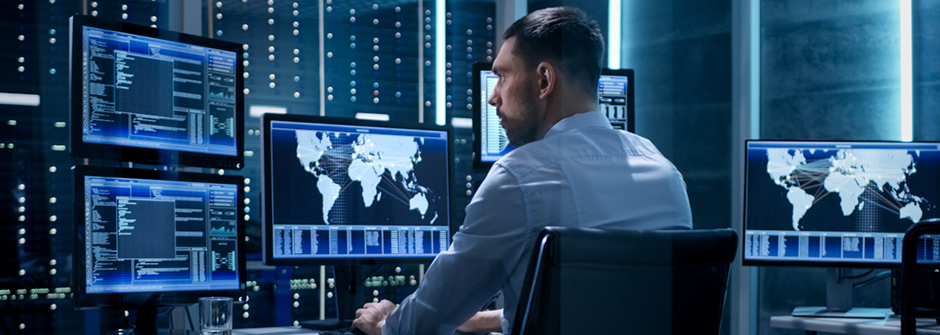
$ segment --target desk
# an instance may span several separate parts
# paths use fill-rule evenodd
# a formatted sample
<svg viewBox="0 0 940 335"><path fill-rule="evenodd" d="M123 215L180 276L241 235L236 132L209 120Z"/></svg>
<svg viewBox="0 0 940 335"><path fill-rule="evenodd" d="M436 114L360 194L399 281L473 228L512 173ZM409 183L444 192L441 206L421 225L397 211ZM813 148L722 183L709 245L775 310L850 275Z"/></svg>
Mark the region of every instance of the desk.
<svg viewBox="0 0 940 335"><path fill-rule="evenodd" d="M273 327L249 328L233 329L233 335L285 335L306 334L311 335L318 334L317 331L298 327L288 326L282 327ZM492 335L503 335L500 333L489 333Z"/></svg>
<svg viewBox="0 0 940 335"><path fill-rule="evenodd" d="M807 334L813 334L820 332L843 334L874 335L900 335L900 318L895 315L882 319L833 318L807 317L797 317L786 315L784 316L772 316L770 324L772 328L779 328L805 330Z"/></svg>
<svg viewBox="0 0 940 335"><path fill-rule="evenodd" d="M809 317L795 317L787 315L771 317L771 327L789 329L805 330L808 335L814 335L819 332L842 334L875 335L900 335L900 317L894 314L884 319L827 318ZM917 334L940 334L940 325L932 318L917 318Z"/></svg>
<svg viewBox="0 0 940 335"><path fill-rule="evenodd" d="M290 326L286 326L282 327L270 327L233 329L233 335L282 335L305 334L318 334L318 332L314 330Z"/></svg>

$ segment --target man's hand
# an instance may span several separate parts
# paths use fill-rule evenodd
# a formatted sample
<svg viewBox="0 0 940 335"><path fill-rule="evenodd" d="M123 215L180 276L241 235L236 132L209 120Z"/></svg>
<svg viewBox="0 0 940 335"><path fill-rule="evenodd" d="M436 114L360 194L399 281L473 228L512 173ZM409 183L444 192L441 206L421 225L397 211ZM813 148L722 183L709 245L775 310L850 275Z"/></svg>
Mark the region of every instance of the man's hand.
<svg viewBox="0 0 940 335"><path fill-rule="evenodd" d="M502 314L502 309L499 310L483 311L477 313L461 326L457 328L457 331L469 333L476 333L478 334L502 331L500 319Z"/></svg>
<svg viewBox="0 0 940 335"><path fill-rule="evenodd" d="M388 300L383 300L377 303L366 303L363 308L356 310L356 319L353 321L352 328L357 329L368 335L381 335L381 329L385 322L387 315L397 306Z"/></svg>

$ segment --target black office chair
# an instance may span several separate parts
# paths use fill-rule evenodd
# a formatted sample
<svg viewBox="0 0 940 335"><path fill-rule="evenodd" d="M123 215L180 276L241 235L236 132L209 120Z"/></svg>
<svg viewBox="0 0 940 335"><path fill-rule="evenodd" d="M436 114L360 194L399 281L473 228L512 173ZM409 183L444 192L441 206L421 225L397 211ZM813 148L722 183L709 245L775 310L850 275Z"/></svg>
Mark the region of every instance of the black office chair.
<svg viewBox="0 0 940 335"><path fill-rule="evenodd" d="M940 258L936 255L940 250L940 222L921 222L910 227L904 236L902 244L902 266L899 286L901 322L901 335L926 334L940 334L940 275Z"/></svg>
<svg viewBox="0 0 940 335"><path fill-rule="evenodd" d="M737 235L732 229L655 231L619 231L579 228L547 227L540 234L530 261L512 331L514 335L549 334L718 334L730 265L736 255Z"/></svg>

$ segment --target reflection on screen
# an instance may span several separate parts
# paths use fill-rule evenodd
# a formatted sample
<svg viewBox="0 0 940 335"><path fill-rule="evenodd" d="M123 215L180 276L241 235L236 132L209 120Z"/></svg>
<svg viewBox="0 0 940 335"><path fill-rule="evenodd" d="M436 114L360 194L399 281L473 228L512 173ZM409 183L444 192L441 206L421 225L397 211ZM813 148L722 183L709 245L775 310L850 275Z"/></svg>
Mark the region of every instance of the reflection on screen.
<svg viewBox="0 0 940 335"><path fill-rule="evenodd" d="M237 185L93 176L85 176L84 202L85 210L85 284L87 293L167 292L171 291L239 289L237 250Z"/></svg>
<svg viewBox="0 0 940 335"><path fill-rule="evenodd" d="M745 217L745 258L749 260L823 262L900 263L901 245L905 231L916 222L940 217L937 205L940 201L940 145L925 143L831 142L797 142L749 141L747 146L746 208Z"/></svg>
<svg viewBox="0 0 940 335"><path fill-rule="evenodd" d="M324 257L329 258L434 256L449 246L448 140L446 131L438 131L279 121L272 121L266 162L271 185L272 238L274 258L303 258Z"/></svg>
<svg viewBox="0 0 940 335"><path fill-rule="evenodd" d="M236 117L236 53L86 26L82 28L82 142L237 156L235 127Z"/></svg>

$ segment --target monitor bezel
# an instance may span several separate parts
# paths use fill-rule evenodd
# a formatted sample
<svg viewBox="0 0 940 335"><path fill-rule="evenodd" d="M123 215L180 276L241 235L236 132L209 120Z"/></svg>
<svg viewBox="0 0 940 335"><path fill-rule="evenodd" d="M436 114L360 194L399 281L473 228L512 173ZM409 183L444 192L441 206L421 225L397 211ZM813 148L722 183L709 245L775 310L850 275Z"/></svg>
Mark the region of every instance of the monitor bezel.
<svg viewBox="0 0 940 335"><path fill-rule="evenodd" d="M75 307L80 309L114 307L132 308L139 307L172 307L195 304L201 296L228 296L238 300L245 296L247 278L245 236L244 206L236 205L237 226L238 270L239 289L135 292L117 293L87 293L85 283L85 237L83 233L85 229L84 195L85 177L90 176L195 182L227 184L235 185L238 189L237 204L243 203L245 198L243 177L230 175L200 174L169 171L120 168L81 165L73 167L74 184L73 197L75 204L74 209L75 229L72 279L73 283Z"/></svg>
<svg viewBox="0 0 940 335"><path fill-rule="evenodd" d="M269 166L271 162L271 156L267 146L271 143L271 123L278 121L329 124L335 125L409 129L446 132L447 136L447 205L449 206L448 223L449 236L451 243L458 227L454 219L454 190L452 184L454 180L454 148L453 127L449 125L439 125L423 123L387 121L374 121L349 118L320 116L316 115L284 114L265 113L261 115L261 130L262 134L261 149L262 163L261 172L262 184L264 188L261 198L262 214L262 259L265 265L282 266L321 265L337 265L348 266L382 264L428 264L438 255L433 255L406 257L370 257L366 256L338 257L274 258L272 241L269 240L273 236L272 207L272 186Z"/></svg>
<svg viewBox="0 0 940 335"><path fill-rule="evenodd" d="M494 162L486 162L482 161L482 127L483 99L489 97L483 97L484 92L479 89L482 79L480 72L484 71L488 71L492 69L492 63L488 62L478 62L473 64L472 69L472 94L473 98L472 107L473 160L472 165L473 171L477 173L487 173L492 166ZM635 133L635 73L633 69L617 69L601 68L601 76L607 75L624 76L628 78L626 108L627 106L626 117L627 121L626 130L632 133Z"/></svg>
<svg viewBox="0 0 940 335"><path fill-rule="evenodd" d="M244 94L239 94L244 90L243 65L243 53L241 44L127 23L74 14L69 20L69 74L70 152L72 156L120 161L163 166L189 166L240 170L244 165L244 125L245 121ZM83 86L81 73L83 66L82 49L83 31L82 27L89 27L131 34L231 52L236 55L235 134L236 151L234 156L198 152L96 143L83 142Z"/></svg>
<svg viewBox="0 0 940 335"><path fill-rule="evenodd" d="M747 258L745 245L747 236L747 213L748 207L747 202L748 198L747 191L748 165L747 153L750 143L784 143L788 142L793 143L859 143L882 144L935 144L940 145L940 142L926 141L895 141L873 140L807 140L803 139L799 140L775 139L746 139L744 146L744 178L742 182L743 193L741 227L742 231L740 239L741 243L740 251L741 255L742 265L747 266L796 266L815 267L838 268L867 268L890 269L899 269L901 266L900 259L897 263L887 262L857 262L835 261L772 260L763 259L759 260Z"/></svg>

